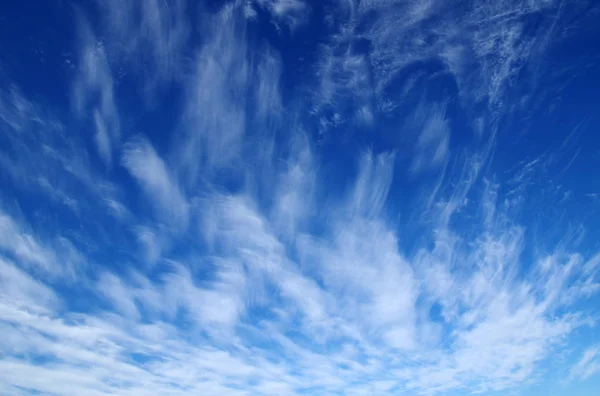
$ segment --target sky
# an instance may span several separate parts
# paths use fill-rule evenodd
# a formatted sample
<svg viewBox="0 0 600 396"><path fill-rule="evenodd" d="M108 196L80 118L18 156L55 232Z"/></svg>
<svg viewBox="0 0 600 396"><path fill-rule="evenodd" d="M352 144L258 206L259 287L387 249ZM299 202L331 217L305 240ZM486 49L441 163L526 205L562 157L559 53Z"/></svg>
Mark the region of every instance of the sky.
<svg viewBox="0 0 600 396"><path fill-rule="evenodd" d="M600 2L559 0L247 0L215 1L157 0L3 1L0 5L0 395L105 396L178 395L597 395L600 388L600 78Z"/></svg>

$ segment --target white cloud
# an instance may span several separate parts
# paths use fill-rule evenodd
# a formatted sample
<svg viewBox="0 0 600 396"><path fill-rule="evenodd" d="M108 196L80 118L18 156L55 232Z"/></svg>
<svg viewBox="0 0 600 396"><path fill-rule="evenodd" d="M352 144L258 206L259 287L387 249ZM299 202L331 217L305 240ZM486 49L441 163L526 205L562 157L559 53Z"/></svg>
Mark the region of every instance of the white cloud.
<svg viewBox="0 0 600 396"><path fill-rule="evenodd" d="M279 121L284 110L280 93L280 81L282 70L281 62L275 53L270 48L266 48L257 65L254 78L256 87L255 85L256 104L258 108L258 114L257 118L262 122L269 122L271 117Z"/></svg>
<svg viewBox="0 0 600 396"><path fill-rule="evenodd" d="M571 369L570 374L570 379L582 379L584 380L600 372L600 350L597 346L593 346L586 349L580 359Z"/></svg>
<svg viewBox="0 0 600 396"><path fill-rule="evenodd" d="M112 73L103 44L95 38L91 28L82 17L80 23L80 34L81 46L80 50L79 73L73 84L73 99L75 108L82 118L93 123L95 130L94 138L99 155L107 166L111 166L114 147L118 146L120 139L120 119L115 99L114 84Z"/></svg>
<svg viewBox="0 0 600 396"><path fill-rule="evenodd" d="M245 300L260 307L268 303L268 296L264 295L265 289L276 287L281 297L290 304L288 309L298 311L302 320L310 322L323 320L325 296L312 279L305 277L287 257L284 246L274 233L267 219L256 210L252 201L245 197L231 196L218 199L218 205L212 208L216 216L214 241L218 241L216 248L222 254L224 261L217 261L221 272L224 264L228 274L234 268L236 274L244 274L249 279L243 282L248 286L241 289L242 282L236 288Z"/></svg>
<svg viewBox="0 0 600 396"><path fill-rule="evenodd" d="M199 328L216 337L229 337L244 311L244 303L242 298L246 281L244 271L237 263L221 260L217 263L218 268L213 280L208 287L201 288L196 286L191 273L183 266L176 267L175 272L167 278L165 294L180 307L187 311L189 317Z"/></svg>
<svg viewBox="0 0 600 396"><path fill-rule="evenodd" d="M394 163L395 158L393 154L385 153L374 156L368 151L361 159L358 177L352 193L349 200L349 204L353 210L353 215L371 217L376 216L380 216L388 197L389 190L392 184Z"/></svg>
<svg viewBox="0 0 600 396"><path fill-rule="evenodd" d="M270 11L276 20L280 21L287 25L292 31L298 26L305 23L309 12L309 8L305 2L301 0L256 0L256 2Z"/></svg>
<svg viewBox="0 0 600 396"><path fill-rule="evenodd" d="M99 152L101 156L106 162L106 163L110 163L112 159L112 154L111 139L107 129L106 123L104 119L96 108L93 113L93 117L96 130L95 140Z"/></svg>
<svg viewBox="0 0 600 396"><path fill-rule="evenodd" d="M61 128L60 123L49 115L39 106L25 98L18 87L11 82L6 77L2 76L3 88L0 92L0 119L8 128L3 130L7 133L13 134L18 133L24 133L27 127L33 129L35 125L45 124L52 128Z"/></svg>
<svg viewBox="0 0 600 396"><path fill-rule="evenodd" d="M181 143L180 156L183 169L192 180L196 180L198 172L205 167L227 167L239 156L241 149L241 140L245 132L245 95L242 94L248 85L249 64L246 55L247 50L244 38L245 28L240 9L234 5L225 5L216 17L212 31L205 28L207 35L206 42L197 56L195 73L190 84L191 88L187 120L188 130L184 132L184 139Z"/></svg>
<svg viewBox="0 0 600 396"><path fill-rule="evenodd" d="M18 221L0 209L0 252L12 258L22 266L35 273L43 274L65 282L73 281L85 268L86 263L82 254L72 241L58 233L54 233L54 237L41 238L36 233L24 220Z"/></svg>
<svg viewBox="0 0 600 396"><path fill-rule="evenodd" d="M355 38L352 34L352 27L348 27L339 34L333 37L328 45L320 46L321 53L317 71L317 90L313 93L315 97L313 113L321 118L322 132L331 126L337 127L344 124L348 121L357 121L359 125L372 126L374 118L372 104L374 98L373 93L371 69L367 55L355 49L356 45ZM348 114L353 118L349 120L340 114Z"/></svg>
<svg viewBox="0 0 600 396"><path fill-rule="evenodd" d="M36 133L48 114L17 91L0 91L0 123L22 157L5 155L15 181L32 171L38 183L61 199L73 199L80 214L76 221L43 219L33 228L0 211L0 394L46 393L60 395L163 395L212 394L227 395L318 394L381 395L393 393L430 394L464 390L483 393L521 388L537 380L548 358L576 345L576 329L593 324L587 303L599 290L600 254L585 247L579 232L567 234L547 252L532 236L524 206L529 179L544 161L521 164L522 171L510 182L480 178L494 148L494 140L481 139L475 153L460 151L450 160L447 102L423 103L406 123L414 129L417 143L406 150L413 172L442 169L438 183L424 188L423 201L411 206L404 201L406 191L393 185L404 177L394 172L404 158L402 148L379 154L367 150L357 161L356 173L339 182L320 156L331 154L316 144L298 109L310 107L325 127L347 125L353 116L362 127L375 125L378 116L370 105L379 99L390 112L401 104L385 98L387 88L406 64L441 57L458 82L460 92L496 111L511 80L538 48L536 42L516 40L520 17L541 6L504 2L500 5L466 3L467 21L453 29L453 13L437 2L363 1L339 12L347 20L321 54L319 101L286 105L280 87L287 72L273 46L250 47L246 2L224 5L199 27L202 37L190 80L174 146L166 153L141 136L122 146L122 164L144 193L136 209L119 201L119 190L94 174L82 148L75 143L63 152L58 148L74 139L53 126L50 134ZM102 6L105 30L83 42L82 60L88 67L79 71L74 91L74 104L95 122L96 148L107 163L118 145L118 117L111 68L123 64L148 81L145 90L177 77L187 30L184 2L145 2L109 2ZM309 11L302 2L285 0L260 2L280 21L294 25ZM572 379L585 379L598 372L598 347L589 347L571 370ZM96 201L121 221L88 221L97 211L85 201ZM417 71L402 86L401 97L408 98L421 81ZM88 188L95 199L74 191L66 177ZM362 38L371 39L372 57L358 51ZM490 28L476 28L478 17L492 19ZM77 248L84 239L98 244L84 252ZM141 254L132 254L131 241L140 243ZM432 27L430 19L438 14L442 21ZM464 78L472 65L474 79ZM75 271L78 282L67 282ZM498 14L505 6L510 15Z"/></svg>
<svg viewBox="0 0 600 396"><path fill-rule="evenodd" d="M0 300L4 303L8 303L26 310L30 310L40 313L45 313L57 307L59 300L51 289L36 280L10 262L4 260L0 257Z"/></svg>
<svg viewBox="0 0 600 396"><path fill-rule="evenodd" d="M516 274L524 241L522 228L508 224L503 207L490 197L481 205L496 205L495 211L485 210L487 232L469 241L447 229L436 232L434 249L423 248L414 258L404 256L398 248L398 235L384 219L386 197L392 175L394 156L366 154L362 160L355 183L343 205L336 205L327 235L308 235L298 244L299 262L291 260L269 221L248 196L214 196L209 200L214 216L212 254L184 265L172 263L161 276L150 278L135 272L123 278L106 272L92 288L113 307L107 312L72 313L61 311L59 298L46 286L6 262L0 287L3 294L1 324L6 343L0 345L4 355L0 391L8 393L17 387L66 395L78 392L133 395L157 392L174 395L201 392L225 394L269 394L275 389L297 395L308 384L318 393L387 394L392 389L424 394L466 387L483 392L521 386L532 378L537 367L585 318L579 314L562 314L555 308L567 303L554 296L578 284L550 279L594 272L595 257L587 260L559 253L538 263L542 276L522 277ZM439 318L432 320L427 313L434 303L441 305ZM47 361L29 362L27 355L51 358ZM57 388L56 377L71 387ZM574 374L583 378L589 365ZM593 366L594 356L581 360ZM264 318L256 321L258 312L264 312ZM36 376L36 381L26 381L27 376Z"/></svg>
<svg viewBox="0 0 600 396"><path fill-rule="evenodd" d="M176 153L179 163L178 169L192 185L198 180L201 172L206 179L214 173L224 169L230 172L238 169L244 157L249 156L260 162L269 156L268 149L273 127L280 121L283 109L280 92L281 63L276 53L266 44L259 44L250 52L247 41L247 21L245 17L243 3L225 4L202 28L204 44L195 56L194 73L189 77L185 111L182 119L183 131L176 136ZM254 139L257 143L248 149L244 143L246 138Z"/></svg>
<svg viewBox="0 0 600 396"><path fill-rule="evenodd" d="M98 1L101 33L106 39L106 45L112 57L109 61L117 68L121 69L126 66L135 73L134 77L139 77L139 82L142 86L144 98L149 104L153 102L156 89L166 82L179 79L184 70L182 66L185 59L183 51L191 32L191 28L188 16L196 11L193 7L189 7L185 1L179 0L170 1L150 0L132 1L111 0L107 1Z"/></svg>
<svg viewBox="0 0 600 396"><path fill-rule="evenodd" d="M106 205L109 212L116 218L122 220L126 219L131 217L131 214L127 207L118 201L114 199L108 198L104 198L104 202Z"/></svg>
<svg viewBox="0 0 600 396"><path fill-rule="evenodd" d="M170 241L165 230L160 228L155 229L149 226L142 225L134 227L133 232L139 245L145 263L150 264L155 264L160 259L164 252L168 250Z"/></svg>
<svg viewBox="0 0 600 396"><path fill-rule="evenodd" d="M292 157L286 162L284 171L280 173L275 191L274 204L272 217L275 228L286 238L290 239L295 237L298 227L302 225L304 219L312 214L313 208L313 197L316 183L312 153L308 143L308 137L302 133L292 139L291 145Z"/></svg>
<svg viewBox="0 0 600 396"><path fill-rule="evenodd" d="M338 314L357 327L365 335L381 334L387 345L402 349L412 349L415 345L415 302L418 294L410 265L399 251L397 237L381 220L393 173L394 155L384 154L374 157L368 152L362 159L359 174L347 208L343 208L333 222L330 239L323 243L314 245L305 251L307 261L311 262L328 291L334 294L338 303ZM400 291L397 286L403 285Z"/></svg>
<svg viewBox="0 0 600 396"><path fill-rule="evenodd" d="M0 248L3 252L7 252L18 260L29 265L37 266L40 270L51 273L56 273L58 269L55 256L54 251L40 243L32 233L26 231L14 221L14 219L4 212L0 211Z"/></svg>
<svg viewBox="0 0 600 396"><path fill-rule="evenodd" d="M38 103L28 100L17 86L7 79L2 79L3 84L11 89L0 89L0 118L3 133L1 139L4 145L0 153L1 172L5 175L19 188L29 192L44 192L53 201L67 206L76 212L80 209L77 202L55 174L64 172L62 162L67 163L74 156L70 146L64 144L64 126L43 106ZM40 144L45 150L35 149ZM63 150L58 150L57 146L62 146Z"/></svg>
<svg viewBox="0 0 600 396"><path fill-rule="evenodd" d="M417 174L423 170L436 169L445 165L449 156L449 151L450 129L446 118L444 106L436 106L428 105L430 109L425 109L425 103L421 103L415 112L414 118L410 124L412 128L420 129L415 146L415 152L411 166L411 172Z"/></svg>
<svg viewBox="0 0 600 396"><path fill-rule="evenodd" d="M139 319L140 314L139 313L132 295L119 278L112 274L104 273L100 277L97 287L102 295L106 297L113 305L116 311L129 318L135 319Z"/></svg>
<svg viewBox="0 0 600 396"><path fill-rule="evenodd" d="M175 177L168 169L164 162L158 155L150 143L142 137L137 137L128 142L123 149L122 164L139 184L153 208L157 218L175 230L182 231L186 229L189 221L189 205L179 186Z"/></svg>
<svg viewBox="0 0 600 396"><path fill-rule="evenodd" d="M578 4L565 4L555 1L525 3L511 0L492 2L466 2L459 7L438 1L414 1L386 0L380 1L342 2L328 17L335 32L331 41L324 46L321 56L318 93L322 101L320 106L334 105L332 112L340 111L353 100L355 109L361 109L363 104L377 103L382 113L400 114L392 111L405 103L407 89L398 89L399 83L409 87L416 69L430 73L433 68L439 72L430 74L432 78L454 78L463 107L473 116L485 116L491 123L487 133L494 133L499 115L514 111L506 104L505 95L509 89L522 89L511 82L523 73L527 73L528 92L534 91L542 98L547 90L537 89L544 53L575 23L573 15L581 14ZM538 19L535 33L529 32L530 25L526 19L535 15ZM521 105L538 99L523 96ZM368 42L368 53L362 53L364 42ZM375 125L380 117L374 114Z"/></svg>
<svg viewBox="0 0 600 396"><path fill-rule="evenodd" d="M50 270L49 263L55 261L53 273L74 278L84 270L85 265L78 250L93 249L99 241L113 238L118 241L118 236L102 231L106 201L118 203L120 188L93 167L84 138L92 137L70 132L66 125L75 123L57 118L60 113L42 99L32 100L10 79L3 80L8 90L0 89L1 114L0 125L0 174L3 179L1 199L4 209L11 208L10 214L25 212L31 227L19 215L13 219L13 223L47 249L54 249L55 253L45 251L46 257L37 259L38 263L45 262L44 267ZM78 230L57 228L54 220L76 221L82 227ZM22 208L20 201L25 196L29 197L29 204ZM4 240L13 240L20 234L14 233ZM44 236L35 235L34 230L43 231ZM11 191L17 195L11 199ZM96 234L90 238L89 233Z"/></svg>

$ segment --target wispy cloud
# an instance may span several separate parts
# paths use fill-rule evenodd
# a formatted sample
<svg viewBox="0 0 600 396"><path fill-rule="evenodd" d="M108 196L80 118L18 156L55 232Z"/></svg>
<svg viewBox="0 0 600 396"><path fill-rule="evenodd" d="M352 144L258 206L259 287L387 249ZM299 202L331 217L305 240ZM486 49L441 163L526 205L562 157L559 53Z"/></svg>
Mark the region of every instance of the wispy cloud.
<svg viewBox="0 0 600 396"><path fill-rule="evenodd" d="M142 88L143 98L150 104L155 101L154 96L156 90L166 83L179 77L184 69L183 65L185 58L183 50L191 32L189 20L186 16L195 12L195 8L181 0L170 1L166 2L157 0L124 2L117 0L98 1L99 15L99 26L106 45L109 49L112 57L111 62L118 70L131 70L131 78L137 79Z"/></svg>
<svg viewBox="0 0 600 396"><path fill-rule="evenodd" d="M224 6L203 26L204 44L196 54L194 72L189 79L186 108L182 118L182 132L176 135L175 145L179 171L189 181L196 183L202 170L204 178L210 179L213 173L224 169L231 172L239 168L245 158L249 157L256 161L269 157L269 142L284 110L280 93L281 61L268 44L258 43L259 50L250 50L247 40L249 22L246 17L243 4L235 2ZM251 149L246 142L256 142Z"/></svg>
<svg viewBox="0 0 600 396"><path fill-rule="evenodd" d="M195 180L202 165L217 168L230 165L233 160L239 158L246 123L245 102L246 98L245 93L249 83L250 67L245 40L245 20L241 6L227 4L216 16L211 29L206 29L207 41L197 55L195 73L191 81L188 114L186 122L188 126L181 144L180 162L182 167L189 176ZM218 130L218 134L211 133Z"/></svg>
<svg viewBox="0 0 600 396"><path fill-rule="evenodd" d="M275 388L294 395L310 383L312 390L384 393L393 388L432 393L466 386L481 391L504 389L527 381L541 361L574 329L588 322L583 315L557 311L571 301L560 298L579 284L566 281L583 273L595 273L595 257L587 261L559 254L536 261L529 278L516 274L524 242L523 228L509 223L499 203L493 211L485 210L488 230L474 240L464 240L450 229L437 231L433 249L422 248L415 257L404 256L398 249L397 234L382 218L392 173L393 156L365 154L346 203L336 213L327 236L313 237L298 245L302 267L286 256L284 246L270 230L269 220L258 212L248 197L222 197L215 200L215 254L190 266L174 263L161 280L151 280L140 274L123 277L105 273L94 288L115 308L103 315L79 314L75 322L59 318L59 298L46 287L15 268L2 272L12 280L3 283L6 335L25 352L51 359L53 372L77 389L106 394L117 391L126 394L160 390L170 394L200 391L234 394L242 389L258 394L270 394ZM45 392L57 390L47 373L51 366L30 363L14 355L3 363L3 392L18 386ZM51 313L43 321L29 304L39 304L39 294L50 302ZM196 337L193 329L166 324L179 316L211 338ZM195 272L215 268L205 280L195 280ZM271 313L261 321L249 320L259 309ZM300 324L303 337L286 335L286 331ZM276 349L257 347L258 338L270 342ZM391 359L399 351L410 351L410 358ZM273 286L279 291L277 298L263 294ZM29 373L38 379L31 383L17 373ZM435 320L430 315L433 305L440 308ZM30 286L14 288L15 279ZM334 349L320 349L326 339ZM363 379L351 385L350 378Z"/></svg>
<svg viewBox="0 0 600 396"><path fill-rule="evenodd" d="M107 166L111 165L114 148L119 145L120 137L120 120L117 106L115 102L114 82L103 43L95 37L93 32L86 20L81 17L80 22L80 36L81 44L78 70L79 74L73 85L73 100L75 109L85 121L93 123L95 131L94 139L98 153Z"/></svg>
<svg viewBox="0 0 600 396"><path fill-rule="evenodd" d="M445 165L448 159L449 153L450 129L445 114L445 106L441 105L436 106L426 105L432 107L428 110L425 109L426 104L422 103L415 111L414 118L407 127L413 128L417 128L418 137L415 146L415 151L411 166L411 172L417 174L424 170L437 169Z"/></svg>
<svg viewBox="0 0 600 396"><path fill-rule="evenodd" d="M393 156L383 155L374 158L369 154L364 157L356 184L350 200L348 210L344 210L335 221L330 236L323 245L318 244L303 252L310 254L308 260L314 264L328 291L332 292L338 301L337 314L346 319L361 334L389 347L412 350L416 344L416 317L415 304L418 293L412 269L406 259L397 249L397 236L381 219L392 177ZM397 284L403 284L403 289L398 291Z"/></svg>
<svg viewBox="0 0 600 396"><path fill-rule="evenodd" d="M213 280L208 287L201 288L196 286L191 273L182 266L177 266L174 273L168 276L165 293L180 308L187 313L189 320L193 321L199 328L216 337L231 336L233 329L238 323L240 317L245 311L243 296L246 280L244 270L237 263L219 259L216 264L218 268Z"/></svg>
<svg viewBox="0 0 600 396"><path fill-rule="evenodd" d="M584 380L599 372L600 372L600 349L597 347L591 347L586 349L580 359L571 369L570 373L570 377L573 379L579 378Z"/></svg>
<svg viewBox="0 0 600 396"><path fill-rule="evenodd" d="M352 104L356 113L368 111L370 120L375 121L382 115L388 114L406 99L407 88L413 83L415 70L436 71L429 76L443 82L447 77L453 80L464 106L473 118L482 117L495 122L487 127L487 133L494 133L499 115L523 108L526 101L539 101L546 93L538 89L540 68L547 50L577 20L573 16L581 13L582 4L567 4L557 1L525 3L507 0L493 3L467 2L458 7L436 1L375 1L343 2L330 16L335 33L322 49L321 62L318 69L320 105L319 112L334 104L334 109L321 113L326 130L335 125L331 115ZM527 90L539 92L539 98L524 94L518 104L507 105L505 93L511 90L522 90L511 83L522 73L529 75ZM539 18L535 31L530 31L529 18ZM353 98L347 101L335 98ZM398 89L403 84L406 89ZM368 51L364 50L367 41ZM374 109L372 103L378 103Z"/></svg>
<svg viewBox="0 0 600 396"><path fill-rule="evenodd" d="M158 155L150 143L142 137L138 137L129 141L124 148L122 161L123 165L135 179L147 197L155 212L155 216L161 221L176 230L184 231L187 227L189 219L189 205L178 185L176 178L169 171L165 163Z"/></svg>
<svg viewBox="0 0 600 396"><path fill-rule="evenodd" d="M0 246L4 252L8 252L21 262L36 266L42 270L48 272L56 272L54 252L50 249L44 246L31 234L22 229L11 217L0 211L0 230L2 242Z"/></svg>
<svg viewBox="0 0 600 396"><path fill-rule="evenodd" d="M310 11L310 9L304 0L256 0L256 3L269 10L273 14L275 21L284 23L292 30L306 21L307 15Z"/></svg>
<svg viewBox="0 0 600 396"><path fill-rule="evenodd" d="M520 145L507 146L509 157L496 161L502 142L511 139L500 126L515 113L516 96L521 104L529 101L512 80L542 73L536 66L570 9L553 2L463 3L460 8L440 2L364 1L308 5L298 0L236 1L221 5L206 4L198 9L184 1L109 1L96 4L98 13L86 23L81 9L79 50L80 62L69 94L78 117L29 98L13 82L0 89L0 176L7 186L0 191L0 384L1 394L112 395L258 395L337 394L362 395L508 392L540 382L553 386L555 370L579 381L599 374L598 340L586 341L579 333L595 331L600 280L600 252L591 232L595 220L567 216L577 210L579 186L538 185L555 167L570 175L584 155L570 138L552 155L552 148L533 155ZM541 227L535 216L560 205L565 214L551 218L552 227ZM577 354L573 367L547 364L558 354ZM146 121L149 105L160 114L156 125ZM76 128L86 123L95 133L81 137ZM138 135L122 137L130 120ZM529 30L549 28L541 38ZM141 91L148 102L131 101ZM101 161L86 152L92 146ZM299 45L289 51L286 40Z"/></svg>
<svg viewBox="0 0 600 396"><path fill-rule="evenodd" d="M52 290L30 276L11 262L0 258L0 268L2 269L0 277L0 295L3 301L10 301L15 306L27 310L43 314L59 307L58 306L59 300Z"/></svg>
<svg viewBox="0 0 600 396"><path fill-rule="evenodd" d="M279 176L276 182L274 205L272 216L275 229L287 238L294 238L304 219L312 215L314 195L316 187L316 177L311 149L308 143L308 137L304 134L298 133L291 141L291 158L285 162L284 169Z"/></svg>
<svg viewBox="0 0 600 396"><path fill-rule="evenodd" d="M0 251L35 273L41 273L51 277L69 281L84 269L85 263L82 255L78 248L67 238L59 234L55 234L45 240L38 238L34 230L29 227L26 222L19 222L0 209L0 234L2 242L0 242Z"/></svg>
<svg viewBox="0 0 600 396"><path fill-rule="evenodd" d="M1 139L4 148L0 151L0 162L2 166L2 174L13 182L19 188L32 192L42 192L57 203L65 205L74 211L78 212L78 204L69 191L65 191L65 184L63 180L59 181L56 173L64 172L63 165L75 159L73 147L65 141L64 126L56 117L43 106L27 99L16 84L5 77L2 82L9 88L0 92L0 118L3 133ZM44 151L33 147L37 144L43 144Z"/></svg>
<svg viewBox="0 0 600 396"><path fill-rule="evenodd" d="M372 104L374 97L371 65L367 54L359 48L359 44L356 36L352 30L356 22L350 18L347 26L341 28L340 34L333 36L329 44L321 46L321 59L317 68L318 89L312 94L316 96L313 113L318 117L323 132L333 127L337 127L348 122L356 122L360 125L372 125L375 116ZM351 114L350 120L341 114Z"/></svg>

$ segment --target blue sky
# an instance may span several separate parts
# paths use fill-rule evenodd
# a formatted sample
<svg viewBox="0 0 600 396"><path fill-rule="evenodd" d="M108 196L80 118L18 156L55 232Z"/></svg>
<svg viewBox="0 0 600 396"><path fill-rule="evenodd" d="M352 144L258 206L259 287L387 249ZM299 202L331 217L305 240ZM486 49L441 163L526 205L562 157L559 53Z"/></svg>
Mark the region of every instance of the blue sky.
<svg viewBox="0 0 600 396"><path fill-rule="evenodd" d="M354 0L344 1L263 0L195 2L158 0L2 2L0 13L0 395L470 395L595 395L600 387L600 240L597 227L600 221L600 114L599 3L584 1L531 0L527 1Z"/></svg>

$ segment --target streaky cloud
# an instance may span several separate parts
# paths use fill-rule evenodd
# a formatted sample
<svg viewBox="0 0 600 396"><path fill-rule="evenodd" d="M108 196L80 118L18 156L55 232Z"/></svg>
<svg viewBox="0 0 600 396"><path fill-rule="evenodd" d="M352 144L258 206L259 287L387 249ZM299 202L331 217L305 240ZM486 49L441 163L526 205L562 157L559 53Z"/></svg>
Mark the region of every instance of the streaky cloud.
<svg viewBox="0 0 600 396"><path fill-rule="evenodd" d="M239 0L197 3L185 0L111 1L82 2L73 13L46 12L56 7L41 5L35 18L11 3L7 7L22 18L5 19L9 31L24 22L32 39L0 42L7 54L0 66L0 394L105 395L355 395L508 393L567 394L595 387L600 369L597 323L600 282L600 255L595 230L598 218L597 144L593 106L595 55L589 43L596 42L598 5L583 1L475 2L369 0L337 2L307 2L299 0ZM48 71L56 78L42 81Z"/></svg>

